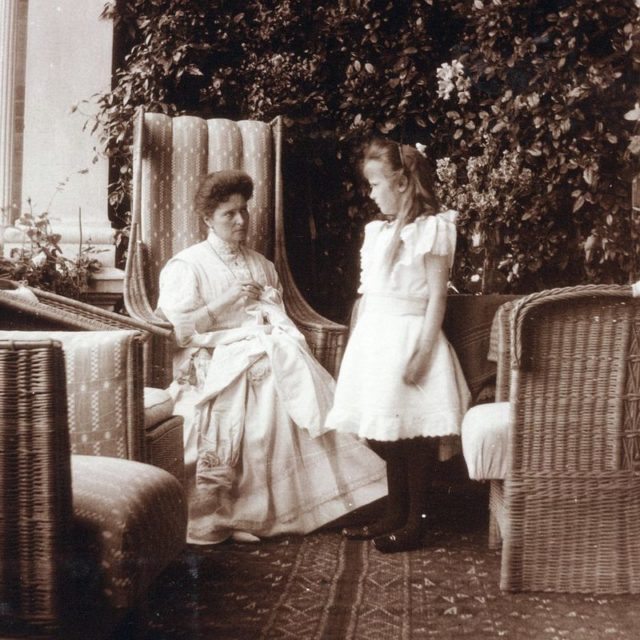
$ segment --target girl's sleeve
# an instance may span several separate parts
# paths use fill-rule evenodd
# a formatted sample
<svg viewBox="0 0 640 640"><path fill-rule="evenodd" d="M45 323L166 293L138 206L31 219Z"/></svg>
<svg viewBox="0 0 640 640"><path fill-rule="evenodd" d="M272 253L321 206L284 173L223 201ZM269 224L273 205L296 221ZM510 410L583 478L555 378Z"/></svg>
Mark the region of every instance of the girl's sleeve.
<svg viewBox="0 0 640 640"><path fill-rule="evenodd" d="M415 257L429 254L440 256L448 256L450 267L453 263L457 236L455 221L458 214L454 211L447 211L422 219L419 224L414 227L404 240L406 245L412 245L412 249L408 254Z"/></svg>

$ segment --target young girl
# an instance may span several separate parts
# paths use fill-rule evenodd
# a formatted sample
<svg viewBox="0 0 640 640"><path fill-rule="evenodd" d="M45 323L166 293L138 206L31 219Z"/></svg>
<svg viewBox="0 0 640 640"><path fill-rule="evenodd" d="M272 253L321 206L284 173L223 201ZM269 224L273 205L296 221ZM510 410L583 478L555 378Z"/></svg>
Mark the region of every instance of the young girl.
<svg viewBox="0 0 640 640"><path fill-rule="evenodd" d="M388 496L384 516L373 524L342 530L345 536L352 539L372 539L381 552L405 551L420 546L425 500L430 473L438 459L438 447L443 437L457 435L470 395L457 358L441 329L446 304L447 284L456 242L455 211L440 213L427 160L416 148L382 139L372 141L364 152L363 173L370 186L370 195L386 220L367 223L361 254L361 300L357 323L347 347L338 380L334 404L327 419L327 426L342 432L354 433L367 439L370 445L387 463Z"/></svg>

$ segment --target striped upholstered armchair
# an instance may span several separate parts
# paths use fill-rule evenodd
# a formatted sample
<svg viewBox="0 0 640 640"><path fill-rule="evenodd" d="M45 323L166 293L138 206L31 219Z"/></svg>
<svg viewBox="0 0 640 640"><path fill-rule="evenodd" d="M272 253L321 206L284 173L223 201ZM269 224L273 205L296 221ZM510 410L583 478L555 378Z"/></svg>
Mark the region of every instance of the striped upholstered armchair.
<svg viewBox="0 0 640 640"><path fill-rule="evenodd" d="M108 376L122 367L126 354L119 346L96 333L90 333L96 344L86 361L75 358L65 364L67 350L57 339L35 339L27 332L15 336L0 331L0 483L3 499L0 515L0 636L5 637L42 637L69 640L76 638L106 638L128 613L140 607L152 582L183 548L186 530L186 501L182 484L173 475L155 466L124 459L129 444L111 427L95 435L86 425L90 414L98 415L107 425L121 420L130 407L124 386ZM101 366L109 356L118 362L114 368ZM72 455L70 450L89 451L102 455ZM86 396L89 401L85 408L76 396ZM73 372L74 380L67 386L67 372ZM109 400L108 395L113 394L118 403Z"/></svg>
<svg viewBox="0 0 640 640"><path fill-rule="evenodd" d="M243 169L254 179L254 198L249 202L250 222L248 245L275 262L284 290L284 300L288 313L305 336L313 352L329 372L336 374L346 344L347 327L332 322L316 313L303 298L295 283L288 264L284 233L281 166L282 126L280 117L269 123L246 120L237 122L225 119L203 119L191 116L170 117L140 110L136 119L133 152L133 198L131 239L125 276L124 295L126 308L132 318L148 323L153 333L154 385L167 385L171 377L171 359L173 343L159 332L171 332L171 326L155 313L159 272L170 257L182 249L204 239L207 235L191 205L200 175L223 169Z"/></svg>

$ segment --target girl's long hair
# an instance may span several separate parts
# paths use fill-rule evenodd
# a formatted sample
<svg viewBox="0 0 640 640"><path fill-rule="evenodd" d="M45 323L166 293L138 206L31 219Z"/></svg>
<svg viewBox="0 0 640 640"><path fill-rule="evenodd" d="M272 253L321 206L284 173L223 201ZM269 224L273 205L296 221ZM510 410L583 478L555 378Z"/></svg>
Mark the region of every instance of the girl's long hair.
<svg viewBox="0 0 640 640"><path fill-rule="evenodd" d="M439 211L440 205L435 193L432 169L427 158L411 145L400 144L384 138L374 138L366 147L363 154L362 169L367 162L375 160L381 162L384 167L385 174L391 179L399 179L403 174L407 180L407 188L403 193L398 213L397 222L386 259L387 266L390 271L397 258L401 244L401 232L404 226L412 222L421 215L434 215Z"/></svg>

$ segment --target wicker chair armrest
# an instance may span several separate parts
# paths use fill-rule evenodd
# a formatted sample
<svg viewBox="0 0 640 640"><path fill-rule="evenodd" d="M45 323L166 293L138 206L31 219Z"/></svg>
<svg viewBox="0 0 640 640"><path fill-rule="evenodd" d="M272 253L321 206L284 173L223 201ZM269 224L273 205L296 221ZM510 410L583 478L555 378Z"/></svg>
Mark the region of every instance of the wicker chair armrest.
<svg viewBox="0 0 640 640"><path fill-rule="evenodd" d="M172 325L164 318L158 315L152 307L147 289L147 276L145 264L144 245L140 237L138 222L133 222L131 228L129 256L125 269L124 296L125 307L132 318L146 325L155 334L169 339L172 335Z"/></svg>
<svg viewBox="0 0 640 640"><path fill-rule="evenodd" d="M108 318L94 311L102 311L96 307L29 287L28 289L36 295L36 301L12 296L10 292L0 290L0 306L3 310L4 328L9 328L9 324L16 326L38 324L44 328L45 325L76 330L107 330L113 328L124 328L127 324L122 322L117 314L112 314L116 318Z"/></svg>
<svg viewBox="0 0 640 640"><path fill-rule="evenodd" d="M164 336L171 333L171 327L167 322L155 317L150 319L140 318L135 318L105 310L86 303L71 299L48 292L32 289L36 294L41 302L55 308L57 312L61 310L70 313L75 317L90 322L96 322L111 328L130 330L136 330L157 335Z"/></svg>
<svg viewBox="0 0 640 640"><path fill-rule="evenodd" d="M509 398L511 362L511 321L513 309L518 301L512 301L501 305L495 315L491 330L491 341L489 353L489 358L495 360L497 365L496 380L496 402L506 402Z"/></svg>
<svg viewBox="0 0 640 640"><path fill-rule="evenodd" d="M132 319L136 323L136 327L154 335L167 339L174 339L173 327L169 321L156 313L152 311L150 312L145 309L143 305L138 305L134 303L130 306L128 310Z"/></svg>
<svg viewBox="0 0 640 640"><path fill-rule="evenodd" d="M628 350L634 347L635 318L639 303L632 301L631 286L607 285L585 285L541 291L524 297L510 311L510 380L509 399L514 418L510 428L510 463L513 474L550 474L557 478L571 475L589 477L602 473L618 472L625 464L630 470L636 467L637 432L624 413L636 413L634 362L637 356Z"/></svg>

